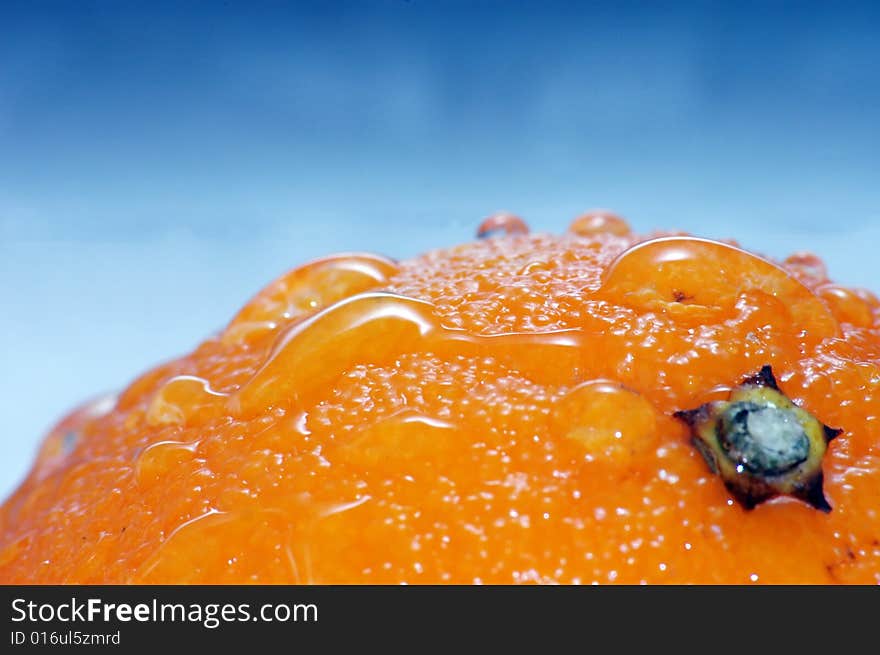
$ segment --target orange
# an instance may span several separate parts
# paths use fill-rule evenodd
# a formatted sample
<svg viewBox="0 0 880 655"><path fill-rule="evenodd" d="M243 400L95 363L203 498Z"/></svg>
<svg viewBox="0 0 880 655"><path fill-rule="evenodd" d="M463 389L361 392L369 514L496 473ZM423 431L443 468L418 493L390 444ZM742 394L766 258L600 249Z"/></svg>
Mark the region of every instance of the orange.
<svg viewBox="0 0 880 655"><path fill-rule="evenodd" d="M88 405L62 421L46 439L31 473L0 510L0 583L880 583L880 304L872 294L832 284L817 258L800 253L779 264L726 243L683 235L635 236L620 217L602 210L579 218L566 235L529 234L522 220L510 215L491 217L480 231L489 238L399 262L368 254L346 254L305 264L279 278L248 303L221 334L209 338L191 354L148 371L117 396Z"/></svg>

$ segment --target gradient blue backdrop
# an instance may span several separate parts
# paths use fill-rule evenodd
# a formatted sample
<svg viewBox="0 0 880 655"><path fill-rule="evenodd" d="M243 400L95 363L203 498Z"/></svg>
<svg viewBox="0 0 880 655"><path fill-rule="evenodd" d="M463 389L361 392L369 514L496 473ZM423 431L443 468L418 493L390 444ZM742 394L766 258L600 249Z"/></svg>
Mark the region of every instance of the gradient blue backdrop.
<svg viewBox="0 0 880 655"><path fill-rule="evenodd" d="M876 3L454 2L267 3L263 2L0 2L0 399L0 496L8 493L25 473L41 434L68 407L96 393L118 389L146 367L186 351L222 324L261 284L306 258L344 249L375 250L399 257L470 238L480 217L502 207L522 214L535 229L561 231L577 212L591 206L611 206L626 215L637 229L679 228L710 236L735 236L745 245L778 256L806 248L821 252L836 280L880 289L876 249L880 239L880 186L877 175L880 140L880 11Z"/></svg>

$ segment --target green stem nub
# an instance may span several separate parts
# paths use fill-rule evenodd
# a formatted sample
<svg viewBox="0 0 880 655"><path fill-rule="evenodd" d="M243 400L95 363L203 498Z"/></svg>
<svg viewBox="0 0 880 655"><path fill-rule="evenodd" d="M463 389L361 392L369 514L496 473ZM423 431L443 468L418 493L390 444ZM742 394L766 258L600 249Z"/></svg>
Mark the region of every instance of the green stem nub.
<svg viewBox="0 0 880 655"><path fill-rule="evenodd" d="M726 487L747 510L773 497L785 495L800 499L824 513L832 510L823 492L822 460L829 442L842 432L823 424L810 413L794 404L780 389L770 366L765 366L755 375L747 378L731 392L729 400L708 403L695 409L676 412L675 416L685 422L690 427L694 444L713 472L721 477Z"/></svg>
<svg viewBox="0 0 880 655"><path fill-rule="evenodd" d="M716 427L718 438L724 454L736 465L755 475L772 476L784 473L807 460L809 453L809 441L794 412L774 406L764 406L751 402L734 402L721 412Z"/></svg>

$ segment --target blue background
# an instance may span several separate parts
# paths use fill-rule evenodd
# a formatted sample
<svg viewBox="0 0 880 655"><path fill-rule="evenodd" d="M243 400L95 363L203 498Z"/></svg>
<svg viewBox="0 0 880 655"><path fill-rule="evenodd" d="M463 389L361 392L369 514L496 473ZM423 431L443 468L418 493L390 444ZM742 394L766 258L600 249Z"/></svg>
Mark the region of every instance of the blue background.
<svg viewBox="0 0 880 655"><path fill-rule="evenodd" d="M880 240L880 185L877 178L880 104L880 9L869 3L435 2L391 1L357 3L175 2L0 2L0 400L0 495L10 492L25 473L41 435L64 411L87 397L118 388L155 363L185 352L221 325L265 282L307 258L345 249L374 250L399 258L471 238L479 218L497 209L515 210L537 230L563 231L574 214L591 206L612 206L640 230L679 228L707 236L738 238L744 245L778 257L806 248L823 255L835 280L880 290L876 248Z"/></svg>

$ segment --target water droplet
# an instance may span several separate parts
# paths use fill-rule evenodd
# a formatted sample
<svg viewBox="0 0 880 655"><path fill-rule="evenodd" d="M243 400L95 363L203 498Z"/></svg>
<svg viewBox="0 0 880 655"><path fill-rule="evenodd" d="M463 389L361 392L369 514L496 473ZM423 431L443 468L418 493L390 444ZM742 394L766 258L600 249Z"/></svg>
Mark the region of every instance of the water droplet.
<svg viewBox="0 0 880 655"><path fill-rule="evenodd" d="M288 505L264 507L244 507L231 511L209 509L192 519L178 525L127 581L134 584L164 584L173 583L228 584L243 580L256 584L311 584L320 583L313 570L312 531L323 529L331 532L356 508L367 504L370 496L362 496L351 501L333 502L316 501L308 492L287 495ZM319 541L330 540L325 534Z"/></svg>
<svg viewBox="0 0 880 655"><path fill-rule="evenodd" d="M787 257L783 263L785 268L792 271L798 277L804 279L809 279L815 282L827 280L827 270L823 261L813 253L805 252L796 252Z"/></svg>
<svg viewBox="0 0 880 655"><path fill-rule="evenodd" d="M626 220L620 216L608 210L602 209L593 209L576 218L569 227L569 232L582 236L592 236L598 234L610 234L618 236L626 236L631 234L631 229Z"/></svg>
<svg viewBox="0 0 880 655"><path fill-rule="evenodd" d="M511 333L483 336L463 335L454 331L446 331L440 335L441 341L435 352L443 354L491 358L515 370L536 383L552 386L571 384L591 359L591 348L596 347L592 339L600 340L601 336L588 336L579 329L562 329L540 333Z"/></svg>
<svg viewBox="0 0 880 655"><path fill-rule="evenodd" d="M237 414L253 416L271 407L296 406L301 410L317 400L316 395L355 364L387 365L403 354L431 352L436 355L494 357L540 380L569 381L586 355L579 330L564 330L539 334L514 333L489 336L480 336L442 326L434 313L432 303L385 292L368 292L343 300L312 317L283 331L264 364L255 374L230 400L230 410ZM554 366L547 367L547 361L554 361Z"/></svg>
<svg viewBox="0 0 880 655"><path fill-rule="evenodd" d="M529 276L538 273L542 273L552 271L555 266L554 262L550 262L537 260L527 264L517 271L517 275Z"/></svg>
<svg viewBox="0 0 880 655"><path fill-rule="evenodd" d="M135 462L135 476L139 484L151 484L191 461L195 459L198 442L161 441L151 444L142 451Z"/></svg>
<svg viewBox="0 0 880 655"><path fill-rule="evenodd" d="M66 456L73 451L79 438L79 434L70 430L64 434L61 446L62 455Z"/></svg>
<svg viewBox="0 0 880 655"><path fill-rule="evenodd" d="M246 343L258 337L276 330L280 326L278 321L237 321L227 327L220 338L222 343L229 345L241 344Z"/></svg>
<svg viewBox="0 0 880 655"><path fill-rule="evenodd" d="M638 393L626 389L619 384L608 380L594 380L576 386L558 401L553 411L553 423L556 431L575 444L589 457L589 461L619 466L624 466L639 454L654 451L656 447L655 439L657 416L654 406Z"/></svg>
<svg viewBox="0 0 880 655"><path fill-rule="evenodd" d="M223 401L228 395L212 390L207 380L194 376L183 375L171 378L154 394L146 413L146 422L153 427L172 424L182 425L206 421L218 415L223 410Z"/></svg>
<svg viewBox="0 0 880 655"><path fill-rule="evenodd" d="M54 426L46 436L43 441L36 459L34 476L38 479L42 479L60 467L74 450L81 440L83 435L83 431L90 422L107 414L115 407L117 397L113 394L108 394L88 401L72 411Z"/></svg>
<svg viewBox="0 0 880 655"><path fill-rule="evenodd" d="M262 290L239 312L226 329L222 337L223 342L229 344L244 343L254 335L274 330L280 323L294 321L313 314L342 299L384 285L399 269L393 260L377 255L365 253L345 253L318 259L296 268L277 279Z"/></svg>
<svg viewBox="0 0 880 655"><path fill-rule="evenodd" d="M179 525L168 536L159 547L134 573L128 582L135 584L149 584L175 581L181 583L204 580L205 573L216 567L222 561L222 566L226 567L228 560L235 555L229 553L229 544L241 537L232 533L239 532L243 522L236 521L235 515L212 509ZM252 527L245 522L243 527L247 528Z"/></svg>
<svg viewBox="0 0 880 655"><path fill-rule="evenodd" d="M860 288L851 289L856 295L867 303L872 310L880 310L880 300L874 293L869 290Z"/></svg>
<svg viewBox="0 0 880 655"><path fill-rule="evenodd" d="M347 463L374 471L383 469L386 465L398 471L400 462L417 462L421 465L432 465L437 463L456 446L456 439L460 438L453 423L422 415L411 410L406 410L379 421L362 431L338 450L338 458Z"/></svg>
<svg viewBox="0 0 880 655"><path fill-rule="evenodd" d="M505 212L499 212L488 217L482 221L477 230L477 237L482 239L486 238L502 236L524 235L529 233L529 228L523 219L513 214Z"/></svg>
<svg viewBox="0 0 880 655"><path fill-rule="evenodd" d="M280 335L268 359L257 373L234 397L234 408L246 414L287 402L307 404L314 390L323 388L354 363L382 363L402 352L416 351L422 339L439 328L429 303L393 294L377 292L362 294L343 300L303 322L293 325Z"/></svg>
<svg viewBox="0 0 880 655"><path fill-rule="evenodd" d="M827 304L838 321L851 324L860 327L870 327L874 321L873 309L867 301L853 290L834 284L827 284L818 288L817 293Z"/></svg>
<svg viewBox="0 0 880 655"><path fill-rule="evenodd" d="M179 372L179 363L172 361L153 368L136 378L128 387L123 390L119 396L116 407L119 412L127 412L140 405L144 397L148 396L168 379Z"/></svg>
<svg viewBox="0 0 880 655"><path fill-rule="evenodd" d="M371 496L365 495L353 501L333 503L325 503L315 508L315 513L318 518L325 518L347 512L356 509L371 500Z"/></svg>
<svg viewBox="0 0 880 655"><path fill-rule="evenodd" d="M778 266L756 255L723 243L694 237L661 237L637 244L620 255L606 271L600 292L638 309L668 313L681 320L691 320L694 324L724 320L734 315L738 299L751 292L750 301L762 295L775 298L779 307L790 314L794 329L803 330L818 338L839 335L839 326L824 304L805 286Z"/></svg>
<svg viewBox="0 0 880 655"><path fill-rule="evenodd" d="M32 536L28 533L10 542L5 546L0 548L0 568L14 561L29 548L32 541Z"/></svg>
<svg viewBox="0 0 880 655"><path fill-rule="evenodd" d="M308 436L312 434L308 426L308 413L302 412L293 418L292 423L295 432L304 436Z"/></svg>
<svg viewBox="0 0 880 655"><path fill-rule="evenodd" d="M697 406L714 401L724 401L728 400L735 387L727 384L719 384L699 393L694 399L689 401L689 405Z"/></svg>

